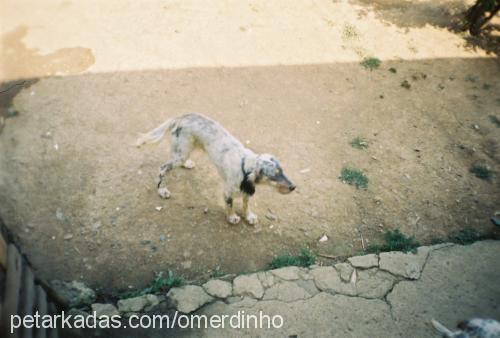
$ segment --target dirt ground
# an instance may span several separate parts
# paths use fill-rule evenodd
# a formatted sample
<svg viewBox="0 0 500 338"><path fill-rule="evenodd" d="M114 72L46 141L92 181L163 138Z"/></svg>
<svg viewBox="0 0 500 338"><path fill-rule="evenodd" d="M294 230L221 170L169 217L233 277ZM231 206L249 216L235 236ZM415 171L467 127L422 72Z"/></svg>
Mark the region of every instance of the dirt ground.
<svg viewBox="0 0 500 338"><path fill-rule="evenodd" d="M499 236L489 218L500 209L500 189L498 177L489 182L476 178L468 171L472 164L486 164L499 175L499 125L493 117L500 118L499 62L495 55L470 46L466 36L448 31L452 15L466 7L462 1L419 2L419 6L409 8L407 2L367 2L344 3L351 16L329 9L322 23L335 32L341 53L322 63L194 67L90 72L94 57L85 47L50 54L33 51L21 42L26 33L22 28L3 33L3 44L14 51L5 57L3 96L16 89L3 106L13 105L19 115L6 118L0 137L0 214L41 277L48 279L80 279L105 287L144 286L156 271L172 270L190 279L202 279L212 274L248 272L264 268L274 255L297 251L304 246L326 255L346 255L361 251L363 246L380 241L384 229L399 229L425 243L468 227L490 236ZM195 170L176 170L167 178L172 199L161 200L154 189L158 167L168 158L168 139L163 140L157 147L132 148L138 132L145 132L167 119L186 112L201 112L215 119L256 152L274 153L281 161L286 173L297 185L296 193L281 195L266 187L259 187L250 204L261 219L257 227L242 223L234 227L225 222L221 180L203 152L194 152ZM363 170L369 179L368 190L357 190L339 180L340 171L345 164ZM34 61L33 83L24 87L18 78L23 69L6 67L19 59L15 55ZM371 71L359 64L365 56L381 57L381 67ZM349 142L356 137L366 138L369 146L364 150L353 149ZM377 44L370 36L392 34L392 40ZM379 23L370 29L367 20ZM412 87L400 86L405 79ZM326 234L327 242L317 241Z"/></svg>

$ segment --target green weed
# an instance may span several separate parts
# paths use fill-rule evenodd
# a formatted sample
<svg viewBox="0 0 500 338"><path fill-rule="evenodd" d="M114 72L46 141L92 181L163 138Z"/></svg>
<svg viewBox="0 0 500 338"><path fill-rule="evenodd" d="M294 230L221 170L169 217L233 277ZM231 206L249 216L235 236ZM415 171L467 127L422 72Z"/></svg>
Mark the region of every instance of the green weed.
<svg viewBox="0 0 500 338"><path fill-rule="evenodd" d="M270 269L275 269L288 266L295 266L306 267L311 265L315 263L316 258L315 254L308 249L303 247L298 255L285 255L275 256L272 260L270 264Z"/></svg>
<svg viewBox="0 0 500 338"><path fill-rule="evenodd" d="M367 57L366 59L365 57L361 63L361 65L367 69L372 70L379 68L381 64L381 62L378 58L372 57Z"/></svg>
<svg viewBox="0 0 500 338"><path fill-rule="evenodd" d="M355 137L350 143L353 148L360 149L364 149L368 148L368 142L362 138L360 137Z"/></svg>
<svg viewBox="0 0 500 338"><path fill-rule="evenodd" d="M368 179L360 170L348 167L343 167L345 168L342 168L340 177L341 181L350 185L354 185L357 189L366 189L368 184Z"/></svg>
<svg viewBox="0 0 500 338"><path fill-rule="evenodd" d="M484 180L491 180L493 176L493 171L490 170L487 166L479 164L475 164L471 166L470 171L472 173L477 177Z"/></svg>
<svg viewBox="0 0 500 338"><path fill-rule="evenodd" d="M376 253L392 251L396 251L411 252L416 253L416 248L420 246L420 243L412 236L410 237L403 234L397 229L395 230L389 230L384 233L384 244L378 245L370 245L366 250L366 252L371 253Z"/></svg>
<svg viewBox="0 0 500 338"><path fill-rule="evenodd" d="M148 287L140 290L136 290L123 293L120 297L122 299L135 297L140 296L147 294L156 293L160 291L165 291L168 289L181 286L184 282L183 278L177 275L173 272L169 271L167 277L164 277L163 272L155 273L154 277L151 281Z"/></svg>

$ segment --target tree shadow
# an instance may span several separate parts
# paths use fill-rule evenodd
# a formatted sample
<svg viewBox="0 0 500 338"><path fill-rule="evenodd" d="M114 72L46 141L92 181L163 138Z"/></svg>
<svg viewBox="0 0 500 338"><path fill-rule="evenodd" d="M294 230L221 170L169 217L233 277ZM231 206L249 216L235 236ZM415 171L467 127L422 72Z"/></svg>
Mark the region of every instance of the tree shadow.
<svg viewBox="0 0 500 338"><path fill-rule="evenodd" d="M360 5L367 8L359 11L359 16L366 16L369 11L373 11L380 20L393 24L401 28L421 28L427 25L444 28L461 35L466 41L466 47L474 50L479 49L483 49L488 53L499 54L500 38L499 30L500 26L497 22L491 21L485 26L479 35L473 36L463 29L464 14L468 8L467 2L460 0L444 0L432 1L434 0L422 1L378 0L374 1L366 0L351 0L353 4Z"/></svg>

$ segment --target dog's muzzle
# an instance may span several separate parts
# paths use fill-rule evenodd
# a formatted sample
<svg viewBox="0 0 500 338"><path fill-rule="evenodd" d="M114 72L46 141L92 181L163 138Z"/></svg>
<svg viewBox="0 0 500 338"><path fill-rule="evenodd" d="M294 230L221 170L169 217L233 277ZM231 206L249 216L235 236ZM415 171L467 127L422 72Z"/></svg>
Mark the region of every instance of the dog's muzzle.
<svg viewBox="0 0 500 338"><path fill-rule="evenodd" d="M295 190L296 186L295 184L294 184L289 180L285 178L283 181L278 183L278 191L282 194L286 194L290 193Z"/></svg>

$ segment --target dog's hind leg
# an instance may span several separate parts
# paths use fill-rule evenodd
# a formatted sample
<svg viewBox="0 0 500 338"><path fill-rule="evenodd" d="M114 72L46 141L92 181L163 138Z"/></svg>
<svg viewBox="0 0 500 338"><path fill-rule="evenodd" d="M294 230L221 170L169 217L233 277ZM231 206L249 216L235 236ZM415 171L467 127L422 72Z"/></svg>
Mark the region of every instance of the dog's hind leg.
<svg viewBox="0 0 500 338"><path fill-rule="evenodd" d="M226 204L226 218L229 223L234 224L238 224L240 220L240 217L236 214L234 206L233 194L229 191L225 191L224 194L224 200Z"/></svg>
<svg viewBox="0 0 500 338"><path fill-rule="evenodd" d="M157 187L159 195L163 198L168 198L172 195L165 185L164 182L165 175L170 171L174 169L179 167L187 162L186 160L189 156L193 148L193 141L191 137L180 135L174 132L172 135L171 148L171 152L170 159L160 167L159 179Z"/></svg>

